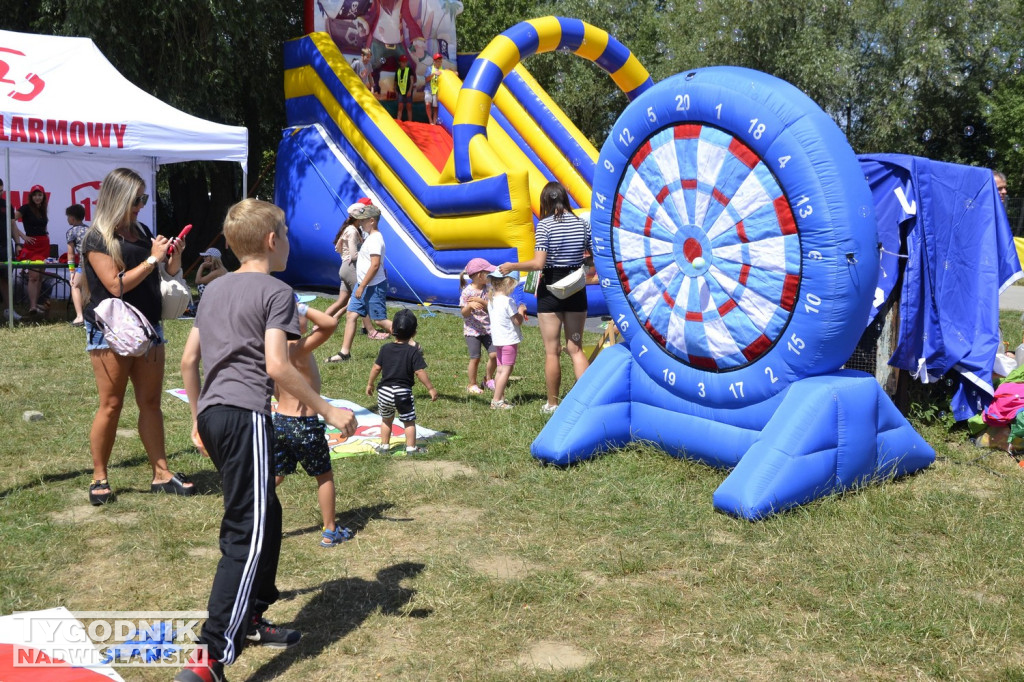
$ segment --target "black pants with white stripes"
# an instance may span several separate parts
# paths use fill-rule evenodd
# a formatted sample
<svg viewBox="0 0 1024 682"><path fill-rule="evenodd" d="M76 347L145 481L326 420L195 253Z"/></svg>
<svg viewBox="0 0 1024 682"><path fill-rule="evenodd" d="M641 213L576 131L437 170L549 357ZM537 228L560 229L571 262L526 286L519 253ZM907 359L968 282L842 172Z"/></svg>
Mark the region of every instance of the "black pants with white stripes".
<svg viewBox="0 0 1024 682"><path fill-rule="evenodd" d="M209 615L203 626L200 641L208 646L210 657L225 664L231 664L241 651L252 614L262 614L279 596L275 583L281 540L281 507L275 492L272 461L274 430L270 416L230 406L216 405L205 409L198 417L198 429L204 445L221 476L224 510L220 533L221 558L214 579L208 604Z"/></svg>

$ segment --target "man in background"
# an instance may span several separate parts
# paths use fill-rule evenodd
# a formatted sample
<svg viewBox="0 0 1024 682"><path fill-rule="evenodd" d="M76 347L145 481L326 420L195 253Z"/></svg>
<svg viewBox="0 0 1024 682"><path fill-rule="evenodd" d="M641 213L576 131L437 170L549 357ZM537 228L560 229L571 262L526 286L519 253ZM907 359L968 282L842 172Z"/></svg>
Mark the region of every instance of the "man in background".
<svg viewBox="0 0 1024 682"><path fill-rule="evenodd" d="M1005 174L998 170L994 170L993 173L994 178L1000 198L1005 206L1007 194L1007 180Z"/></svg>

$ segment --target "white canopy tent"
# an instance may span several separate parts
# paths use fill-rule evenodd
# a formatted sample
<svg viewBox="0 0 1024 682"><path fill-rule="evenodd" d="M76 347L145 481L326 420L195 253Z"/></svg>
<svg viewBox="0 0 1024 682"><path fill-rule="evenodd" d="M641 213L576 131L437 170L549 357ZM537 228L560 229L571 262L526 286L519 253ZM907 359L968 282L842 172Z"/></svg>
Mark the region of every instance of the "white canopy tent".
<svg viewBox="0 0 1024 682"><path fill-rule="evenodd" d="M37 184L45 186L49 207L50 242L66 249L63 209L74 203L84 204L89 219L102 178L115 167L130 167L141 174L152 194L160 164L201 160L232 161L242 165L244 187L247 173L248 129L214 123L186 114L155 98L126 80L107 60L90 39L27 34L0 30L0 147L4 155L4 178L8 194L6 224L7 245L11 244L11 213L27 201L29 188ZM140 213L140 220L153 226L153 201ZM13 304L12 268L8 268L8 307Z"/></svg>

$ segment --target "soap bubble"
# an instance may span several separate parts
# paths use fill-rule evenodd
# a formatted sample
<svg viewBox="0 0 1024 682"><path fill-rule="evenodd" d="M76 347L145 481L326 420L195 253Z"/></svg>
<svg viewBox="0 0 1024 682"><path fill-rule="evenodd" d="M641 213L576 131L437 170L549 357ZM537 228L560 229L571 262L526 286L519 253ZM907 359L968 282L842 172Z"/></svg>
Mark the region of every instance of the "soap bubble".
<svg viewBox="0 0 1024 682"><path fill-rule="evenodd" d="M969 125L964 128L964 136L966 137L972 137L975 131L974 127L970 125Z"/></svg>
<svg viewBox="0 0 1024 682"><path fill-rule="evenodd" d="M743 39L743 33L741 29L735 28L732 33L734 42L741 42Z"/></svg>
<svg viewBox="0 0 1024 682"><path fill-rule="evenodd" d="M931 129L927 129L923 132L922 137L923 141L927 142L931 140L933 136L933 132Z"/></svg>

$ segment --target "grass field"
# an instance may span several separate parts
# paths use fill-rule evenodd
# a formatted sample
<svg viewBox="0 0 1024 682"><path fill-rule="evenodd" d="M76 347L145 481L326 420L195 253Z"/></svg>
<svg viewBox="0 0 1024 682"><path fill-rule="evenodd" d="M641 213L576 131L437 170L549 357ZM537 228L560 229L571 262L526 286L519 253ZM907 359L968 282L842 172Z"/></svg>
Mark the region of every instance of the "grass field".
<svg viewBox="0 0 1024 682"><path fill-rule="evenodd" d="M420 337L441 399L432 404L417 386L420 423L451 435L417 459L365 456L336 461L339 521L357 531L355 539L333 550L320 549L314 483L301 473L289 478L279 491L284 509L284 536L278 583L284 595L267 616L305 632L302 644L291 650L248 649L228 673L235 680L776 680L1024 680L1024 569L1017 515L1024 507L1024 471L1008 455L970 447L963 432L918 425L940 456L935 466L913 477L827 499L755 524L714 513L710 497L726 474L639 445L567 470L538 466L529 455L529 445L544 424L541 344L536 327L528 327L509 397L517 409L498 414L464 390L466 357L459 318L441 314L420 319ZM190 446L188 405L169 397L163 403L171 468L191 474L203 494L189 500L150 495L148 463L134 429L136 413L128 398L109 476L119 498L104 509L89 507L86 493L91 474L87 435L97 397L81 330L57 323L0 330L0 413L4 426L0 457L0 614L63 605L72 610L203 610L216 562L221 501L216 471ZM372 405L362 391L379 342L358 338L350 363L323 365L324 394ZM182 386L177 366L189 322L170 322L166 388ZM169 679L168 670L121 669L126 679ZM316 354L321 362L340 346L340 335ZM42 421L24 422L22 412L43 411Z"/></svg>

